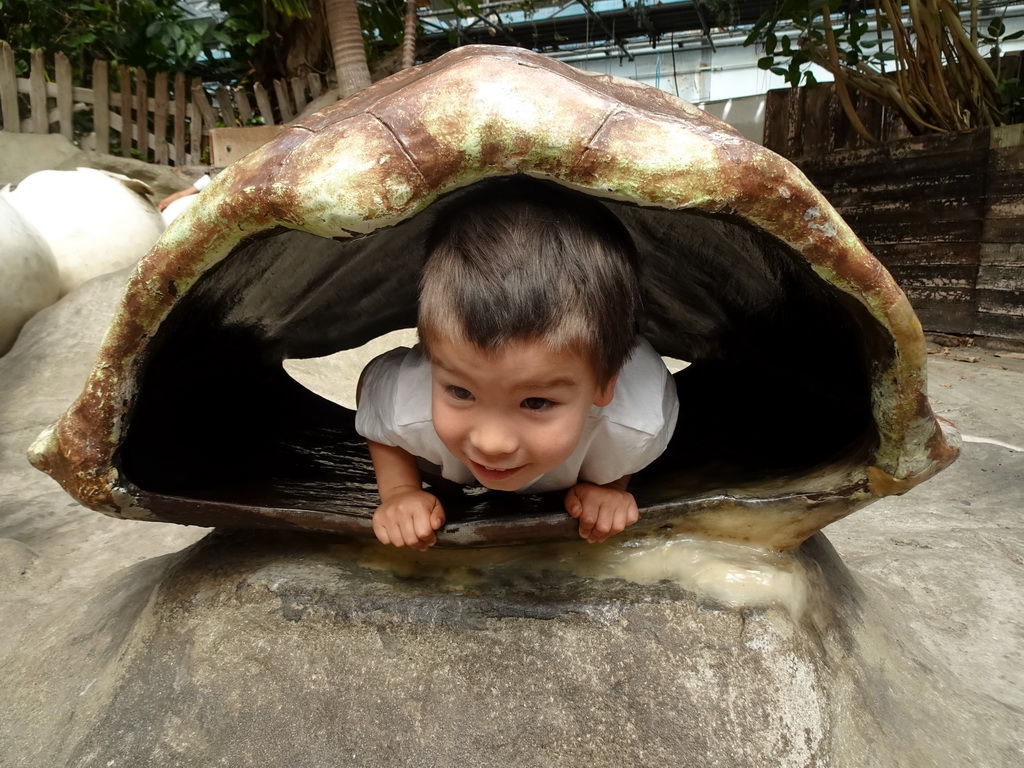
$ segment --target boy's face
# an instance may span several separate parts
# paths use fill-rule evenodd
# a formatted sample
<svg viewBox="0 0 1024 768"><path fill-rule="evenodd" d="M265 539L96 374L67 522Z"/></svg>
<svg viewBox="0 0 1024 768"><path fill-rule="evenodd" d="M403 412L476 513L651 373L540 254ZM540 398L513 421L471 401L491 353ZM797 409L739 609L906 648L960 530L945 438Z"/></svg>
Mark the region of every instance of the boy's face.
<svg viewBox="0 0 1024 768"><path fill-rule="evenodd" d="M541 342L522 341L497 351L485 351L470 343L440 340L431 342L433 423L438 436L451 453L468 466L481 485L496 490L515 491L565 462L576 449L592 405L603 406L612 401L615 379L602 388L589 361L569 351L553 350Z"/></svg>

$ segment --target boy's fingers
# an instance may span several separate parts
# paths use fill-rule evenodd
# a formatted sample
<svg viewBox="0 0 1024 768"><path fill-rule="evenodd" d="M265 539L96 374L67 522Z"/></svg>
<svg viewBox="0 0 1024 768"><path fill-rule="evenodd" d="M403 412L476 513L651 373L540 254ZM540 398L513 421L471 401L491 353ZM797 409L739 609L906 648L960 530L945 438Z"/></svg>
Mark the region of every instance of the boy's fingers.
<svg viewBox="0 0 1024 768"><path fill-rule="evenodd" d="M436 503L430 516L430 527L435 531L445 524L446 517L443 508L440 503Z"/></svg>
<svg viewBox="0 0 1024 768"><path fill-rule="evenodd" d="M572 487L567 492L564 501L564 505L568 514L575 518L579 518L583 511L583 506L575 488L577 487Z"/></svg>
<svg viewBox="0 0 1024 768"><path fill-rule="evenodd" d="M434 533L432 513L419 513L413 517L413 527L417 540L425 542L435 538Z"/></svg>
<svg viewBox="0 0 1024 768"><path fill-rule="evenodd" d="M402 544L396 544L396 546L406 546L415 547L420 544L420 538L417 534L415 522L414 518L410 516L401 521L398 526Z"/></svg>
<svg viewBox="0 0 1024 768"><path fill-rule="evenodd" d="M587 539L589 543L598 543L604 541L611 534L615 511L602 506Z"/></svg>
<svg viewBox="0 0 1024 768"><path fill-rule="evenodd" d="M379 515L375 514L375 515L372 521L372 528L379 541L383 544L390 544L390 539L388 535L387 530Z"/></svg>
<svg viewBox="0 0 1024 768"><path fill-rule="evenodd" d="M579 529L580 536L583 538L589 538L594 528L598 515L598 511L593 509L583 508L580 518Z"/></svg>

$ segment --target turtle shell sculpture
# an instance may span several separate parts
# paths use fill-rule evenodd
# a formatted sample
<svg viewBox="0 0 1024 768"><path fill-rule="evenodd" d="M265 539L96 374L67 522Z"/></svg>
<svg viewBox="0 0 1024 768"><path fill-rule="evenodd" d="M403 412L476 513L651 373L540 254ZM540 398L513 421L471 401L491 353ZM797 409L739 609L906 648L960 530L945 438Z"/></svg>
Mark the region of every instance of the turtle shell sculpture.
<svg viewBox="0 0 1024 768"><path fill-rule="evenodd" d="M535 53L503 47L469 46L392 77L288 127L279 137L221 173L139 264L123 295L83 394L31 447L30 459L84 505L112 516L206 526L292 528L369 537L377 496L371 464L351 412L304 389L284 372L281 362L352 349L386 332L415 325L416 287L424 237L434 213L496 177L524 174L597 197L630 230L639 251L649 339L661 354L692 362L675 376L680 398L679 426L665 455L631 481L642 518L628 533L687 532L786 549L876 498L906 491L951 463L959 452L958 434L934 416L926 396L925 346L920 326L902 291L822 196L793 165L684 101L647 86L576 70ZM576 522L562 511L561 494L531 497L469 488L437 490L449 515L439 545L482 546L575 537Z"/></svg>

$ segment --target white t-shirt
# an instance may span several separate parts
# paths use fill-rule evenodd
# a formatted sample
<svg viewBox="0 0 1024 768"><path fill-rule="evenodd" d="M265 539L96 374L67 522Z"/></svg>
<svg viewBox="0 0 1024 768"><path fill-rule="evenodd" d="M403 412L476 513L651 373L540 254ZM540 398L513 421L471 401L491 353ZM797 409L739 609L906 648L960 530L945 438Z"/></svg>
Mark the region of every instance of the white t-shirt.
<svg viewBox="0 0 1024 768"><path fill-rule="evenodd" d="M646 467L665 450L675 428L678 412L678 400L674 381L659 355L645 339L641 339L619 374L612 403L604 407L592 406L577 448L563 464L535 479L517 492L538 493L569 488L581 481L604 485ZM437 435L431 419L431 365L417 350L400 347L374 360L363 373L361 394L356 416L356 430L363 437L382 444L399 447L426 462L429 470L451 481L465 485L475 485L476 481L469 468L448 451Z"/></svg>

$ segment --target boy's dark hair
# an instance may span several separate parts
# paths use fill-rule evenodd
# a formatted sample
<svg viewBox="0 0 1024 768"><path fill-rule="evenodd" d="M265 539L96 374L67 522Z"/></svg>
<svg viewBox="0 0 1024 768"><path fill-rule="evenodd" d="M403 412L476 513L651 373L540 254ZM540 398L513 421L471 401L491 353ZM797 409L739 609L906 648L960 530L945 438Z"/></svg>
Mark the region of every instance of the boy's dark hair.
<svg viewBox="0 0 1024 768"><path fill-rule="evenodd" d="M427 243L427 257L421 280L418 331L428 356L431 338L449 338L467 341L484 350L495 350L515 341L542 339L554 348L567 348L589 360L602 386L620 371L636 343L642 314L634 244L622 224L604 205L586 196L527 178L514 178L467 191L435 221Z"/></svg>

